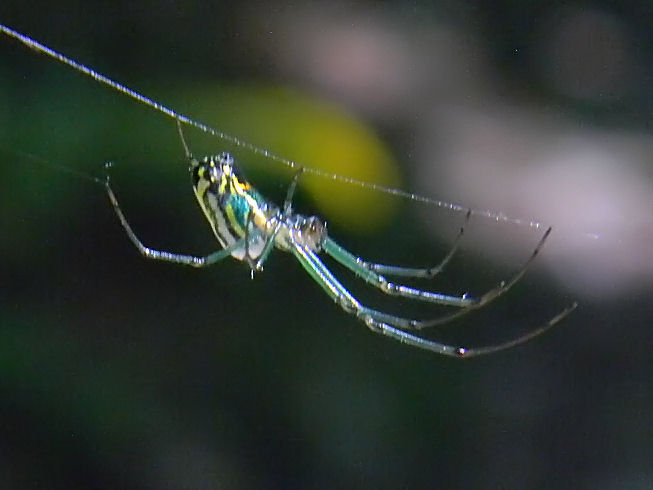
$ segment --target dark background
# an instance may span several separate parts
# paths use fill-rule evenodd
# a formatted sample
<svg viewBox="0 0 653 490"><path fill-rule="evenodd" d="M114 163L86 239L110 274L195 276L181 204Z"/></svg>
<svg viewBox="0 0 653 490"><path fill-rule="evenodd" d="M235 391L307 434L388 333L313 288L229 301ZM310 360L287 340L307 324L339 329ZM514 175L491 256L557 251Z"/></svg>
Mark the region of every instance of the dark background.
<svg viewBox="0 0 653 490"><path fill-rule="evenodd" d="M650 220L613 238L617 248L598 248L601 271L628 255L618 247L636 243L639 274L585 275L572 266L596 246L584 238L572 253L545 258L511 293L485 310L429 335L445 341L475 345L495 344L542 322L576 298L581 307L559 327L525 346L470 361L443 358L376 336L333 304L289 256L276 252L252 282L247 267L229 259L206 271L143 260L128 242L100 186L55 166L101 177L103 161L116 161L114 182L126 214L144 242L157 248L200 254L214 250L215 242L194 201L172 121L3 36L0 42L0 487L5 489L294 488L536 488L653 489L653 393L651 389ZM421 142L439 136L429 132L429 108L456 107L471 98L482 108L486 91L532 111L564 114L566 126L648 138L652 89L648 71L653 51L650 2L463 2L362 2L336 5L241 2L111 2L4 3L0 9L0 21L188 115L301 163L466 203L469 197L427 186L423 169L439 166ZM302 180L296 208L324 215L335 238L370 259L415 265L428 264L444 254L462 219L455 213L408 203L321 179ZM516 270L538 240L538 232L527 227L478 219L470 222L469 239L443 278L426 285L440 291L479 293ZM543 41L567 20L587 15L618 26L630 64L593 52L614 46L599 35L576 59L547 62ZM364 48L387 50L390 73L411 54L402 76L353 80L358 66L339 62L349 52L347 38L364 30L392 35ZM235 148L245 173L270 196L281 201L289 175L280 164ZM351 291L383 310L420 317L442 311L382 297L334 267ZM464 83L435 84L432 65L448 76L442 53L493 74L486 79L458 64ZM325 59L302 57L302 49L320 37L343 42ZM188 135L196 154L234 148L190 129ZM646 154L638 171L642 186L651 189L652 166ZM575 270L573 283L548 268L557 262ZM443 32L461 50L444 50L436 41ZM427 227L436 218L445 231L435 236ZM489 248L509 249L508 257L496 258ZM355 156L345 164L329 152ZM601 222L575 231L601 231ZM573 214L575 204L562 202L565 214ZM631 222L634 216L622 213L616 221ZM513 185L505 178L498 195ZM493 208L481 198L472 205Z"/></svg>

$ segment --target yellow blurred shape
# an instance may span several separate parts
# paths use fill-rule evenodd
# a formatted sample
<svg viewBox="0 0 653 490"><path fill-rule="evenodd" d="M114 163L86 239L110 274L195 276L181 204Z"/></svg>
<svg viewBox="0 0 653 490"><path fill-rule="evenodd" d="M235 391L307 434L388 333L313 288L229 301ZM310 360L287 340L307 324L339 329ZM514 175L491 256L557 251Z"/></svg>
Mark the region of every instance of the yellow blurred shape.
<svg viewBox="0 0 653 490"><path fill-rule="evenodd" d="M200 111L193 111L194 115L239 138L303 165L373 183L401 188L402 179L389 150L369 127L334 105L285 88L260 86L238 87L221 85L210 90L211 96L198 98L204 102ZM300 187L311 195L323 218L361 233L369 233L388 223L394 217L399 201L385 194L307 174L300 181ZM267 174L288 177L289 173L281 163L247 154L247 150L235 149L236 156L247 175L247 168L257 167Z"/></svg>

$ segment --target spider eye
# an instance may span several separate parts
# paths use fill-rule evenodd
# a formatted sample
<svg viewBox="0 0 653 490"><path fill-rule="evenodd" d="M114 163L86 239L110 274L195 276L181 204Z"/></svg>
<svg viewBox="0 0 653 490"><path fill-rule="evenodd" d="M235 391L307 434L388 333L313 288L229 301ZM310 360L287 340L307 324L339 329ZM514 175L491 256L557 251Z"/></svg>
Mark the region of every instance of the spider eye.
<svg viewBox="0 0 653 490"><path fill-rule="evenodd" d="M226 152L222 152L214 157L217 161L223 164L232 165L233 165L234 161L233 157L230 153Z"/></svg>
<svg viewBox="0 0 653 490"><path fill-rule="evenodd" d="M234 166L234 160L230 153L226 152L221 153L210 157L215 166L219 167L219 168L223 169L228 166L230 169Z"/></svg>

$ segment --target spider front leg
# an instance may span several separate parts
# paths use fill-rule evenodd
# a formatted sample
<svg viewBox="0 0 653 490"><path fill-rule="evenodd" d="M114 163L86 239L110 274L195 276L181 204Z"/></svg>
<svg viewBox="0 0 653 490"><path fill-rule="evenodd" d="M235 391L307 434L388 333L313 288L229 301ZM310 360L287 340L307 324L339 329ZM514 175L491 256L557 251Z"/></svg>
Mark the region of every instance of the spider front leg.
<svg viewBox="0 0 653 490"><path fill-rule="evenodd" d="M521 279L536 257L550 234L552 228L548 228L526 262L509 280L501 281L498 286L491 289L477 298L465 295L458 297L431 291L424 290L390 282L383 276L370 268L367 263L345 249L328 237L324 241L323 248L330 256L369 283L387 294L443 305L462 308L459 311L428 320L414 320L405 328L418 330L424 328L440 325L452 321L486 305L508 291L511 287Z"/></svg>
<svg viewBox="0 0 653 490"><path fill-rule="evenodd" d="M471 209L466 212L464 223L459 229L458 233L450 246L449 250L440 263L435 266L424 268L418 268L389 265L368 262L358 258L356 262L361 266L381 275L386 275L398 277L425 278L430 279L441 273L456 253L459 247L466 228L469 222L472 213Z"/></svg>
<svg viewBox="0 0 653 490"><path fill-rule="evenodd" d="M366 324L373 332L381 334L403 343L442 355L453 357L471 357L489 354L510 348L526 342L540 335L554 326L567 316L577 307L576 302L568 307L540 326L520 336L505 342L489 346L483 346L469 349L464 347L447 344L424 338L405 331L413 327L417 321L384 313L364 306L338 281L328 269L311 250L296 243L292 251L302 266L309 274L336 303L346 312L354 315Z"/></svg>
<svg viewBox="0 0 653 490"><path fill-rule="evenodd" d="M523 265L510 279L502 281L496 286L478 297L472 305L462 310L430 320L419 321L414 327L417 329L427 328L445 324L457 319L488 304L507 292L522 278L537 256L544 245L553 228L549 227L545 232L529 257ZM568 308L569 312L576 308L576 303Z"/></svg>
<svg viewBox="0 0 653 490"><path fill-rule="evenodd" d="M469 348L442 343L423 338L405 331L383 322L376 320L372 313L365 318L365 323L372 331L389 337L400 342L419 348L452 357L463 358L477 357L502 351L525 343L544 333L553 327L574 311L579 305L575 302L541 325L520 336L498 344Z"/></svg>
<svg viewBox="0 0 653 490"><path fill-rule="evenodd" d="M196 256L165 251L158 250L145 246L136 235L132 229L120 207L117 199L110 185L110 179L109 170L112 165L109 161L105 166L106 175L104 183L105 189L114 210L122 226L130 240L143 256L150 259L176 263L196 267L203 267L211 265L231 255L233 251L242 247L245 243L245 239L239 240L227 247L205 256Z"/></svg>
<svg viewBox="0 0 653 490"><path fill-rule="evenodd" d="M298 183L299 179L302 175L304 171L304 167L300 167L294 175L292 180L288 187L284 201L283 212L284 217L290 216L292 213L292 202Z"/></svg>
<svg viewBox="0 0 653 490"><path fill-rule="evenodd" d="M436 292L423 290L389 282L385 277L369 268L365 262L339 245L328 236L322 244L322 249L334 259L363 279L370 284L378 288L386 294L400 296L430 302L441 305L460 307L468 307L474 304L477 300L463 296L457 297Z"/></svg>

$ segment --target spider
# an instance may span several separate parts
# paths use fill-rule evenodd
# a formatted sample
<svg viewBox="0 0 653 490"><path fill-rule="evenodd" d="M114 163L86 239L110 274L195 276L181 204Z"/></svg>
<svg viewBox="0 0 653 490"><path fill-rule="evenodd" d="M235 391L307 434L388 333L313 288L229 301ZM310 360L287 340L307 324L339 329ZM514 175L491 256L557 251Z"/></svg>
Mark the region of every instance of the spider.
<svg viewBox="0 0 653 490"><path fill-rule="evenodd" d="M400 190L366 182L308 167L300 167L290 184L282 208L264 198L243 176L228 152L195 160L186 143L181 127L183 123L292 168L298 168L297 163L183 115L127 87L27 36L0 23L0 33L16 40L33 50L43 54L148 107L176 120L181 141L188 161L194 193L220 244L222 249L203 257L167 252L145 246L135 234L125 217L110 184L109 163L103 184L121 224L129 238L142 254L148 258L198 267L209 266L230 256L248 264L252 272L260 271L272 250L277 249L292 253L306 271L343 310L359 319L372 331L421 349L452 357L469 357L493 353L525 342L549 329L571 313L578 306L575 302L542 325L521 336L499 344L468 349L423 338L417 333L422 329L448 323L484 306L503 294L519 281L540 251L551 231L547 229L527 261L515 275L478 297L449 295L390 282L386 277L409 278L432 278L444 268L456 251L464 230L462 226L449 252L437 266L426 268L413 268L367 262L344 248L329 236L325 222L316 216L308 216L293 212L292 199L301 173L305 172L388 194L455 210L465 210L460 206L427 198ZM324 252L368 283L389 295L458 308L455 312L432 319L419 320L393 315L363 305L344 287L318 257ZM476 212L487 217L523 224L522 220L511 219L489 212ZM465 220L466 224L472 213L470 209ZM529 223L538 227L540 223Z"/></svg>
<svg viewBox="0 0 653 490"><path fill-rule="evenodd" d="M446 344L419 336L417 332L425 328L445 324L486 305L507 291L520 280L543 246L551 231L549 226L527 261L515 275L478 297L455 296L390 282L385 276L413 278L431 278L440 273L454 254L465 229L462 225L449 252L437 266L425 268L412 268L368 262L345 249L329 236L326 222L316 216L309 216L292 211L292 201L302 169L297 172L288 187L282 208L266 199L246 180L230 154L225 152L197 159L193 157L185 140L181 125L177 120L178 131L188 163L194 194L222 249L205 256L195 256L154 249L143 244L130 226L111 187L109 173L110 163L105 165L107 171L104 185L113 208L130 240L145 258L198 267L210 266L230 256L249 265L252 273L262 271L265 262L273 249L292 253L307 273L338 306L361 321L372 331L421 349L452 357L469 357L492 353L523 343L552 327L575 309L575 302L539 327L521 336L497 345L469 348ZM368 283L389 295L458 308L458 311L432 319L418 320L389 314L362 304L346 289L320 259L319 254L326 254ZM465 225L472 214L468 210Z"/></svg>

